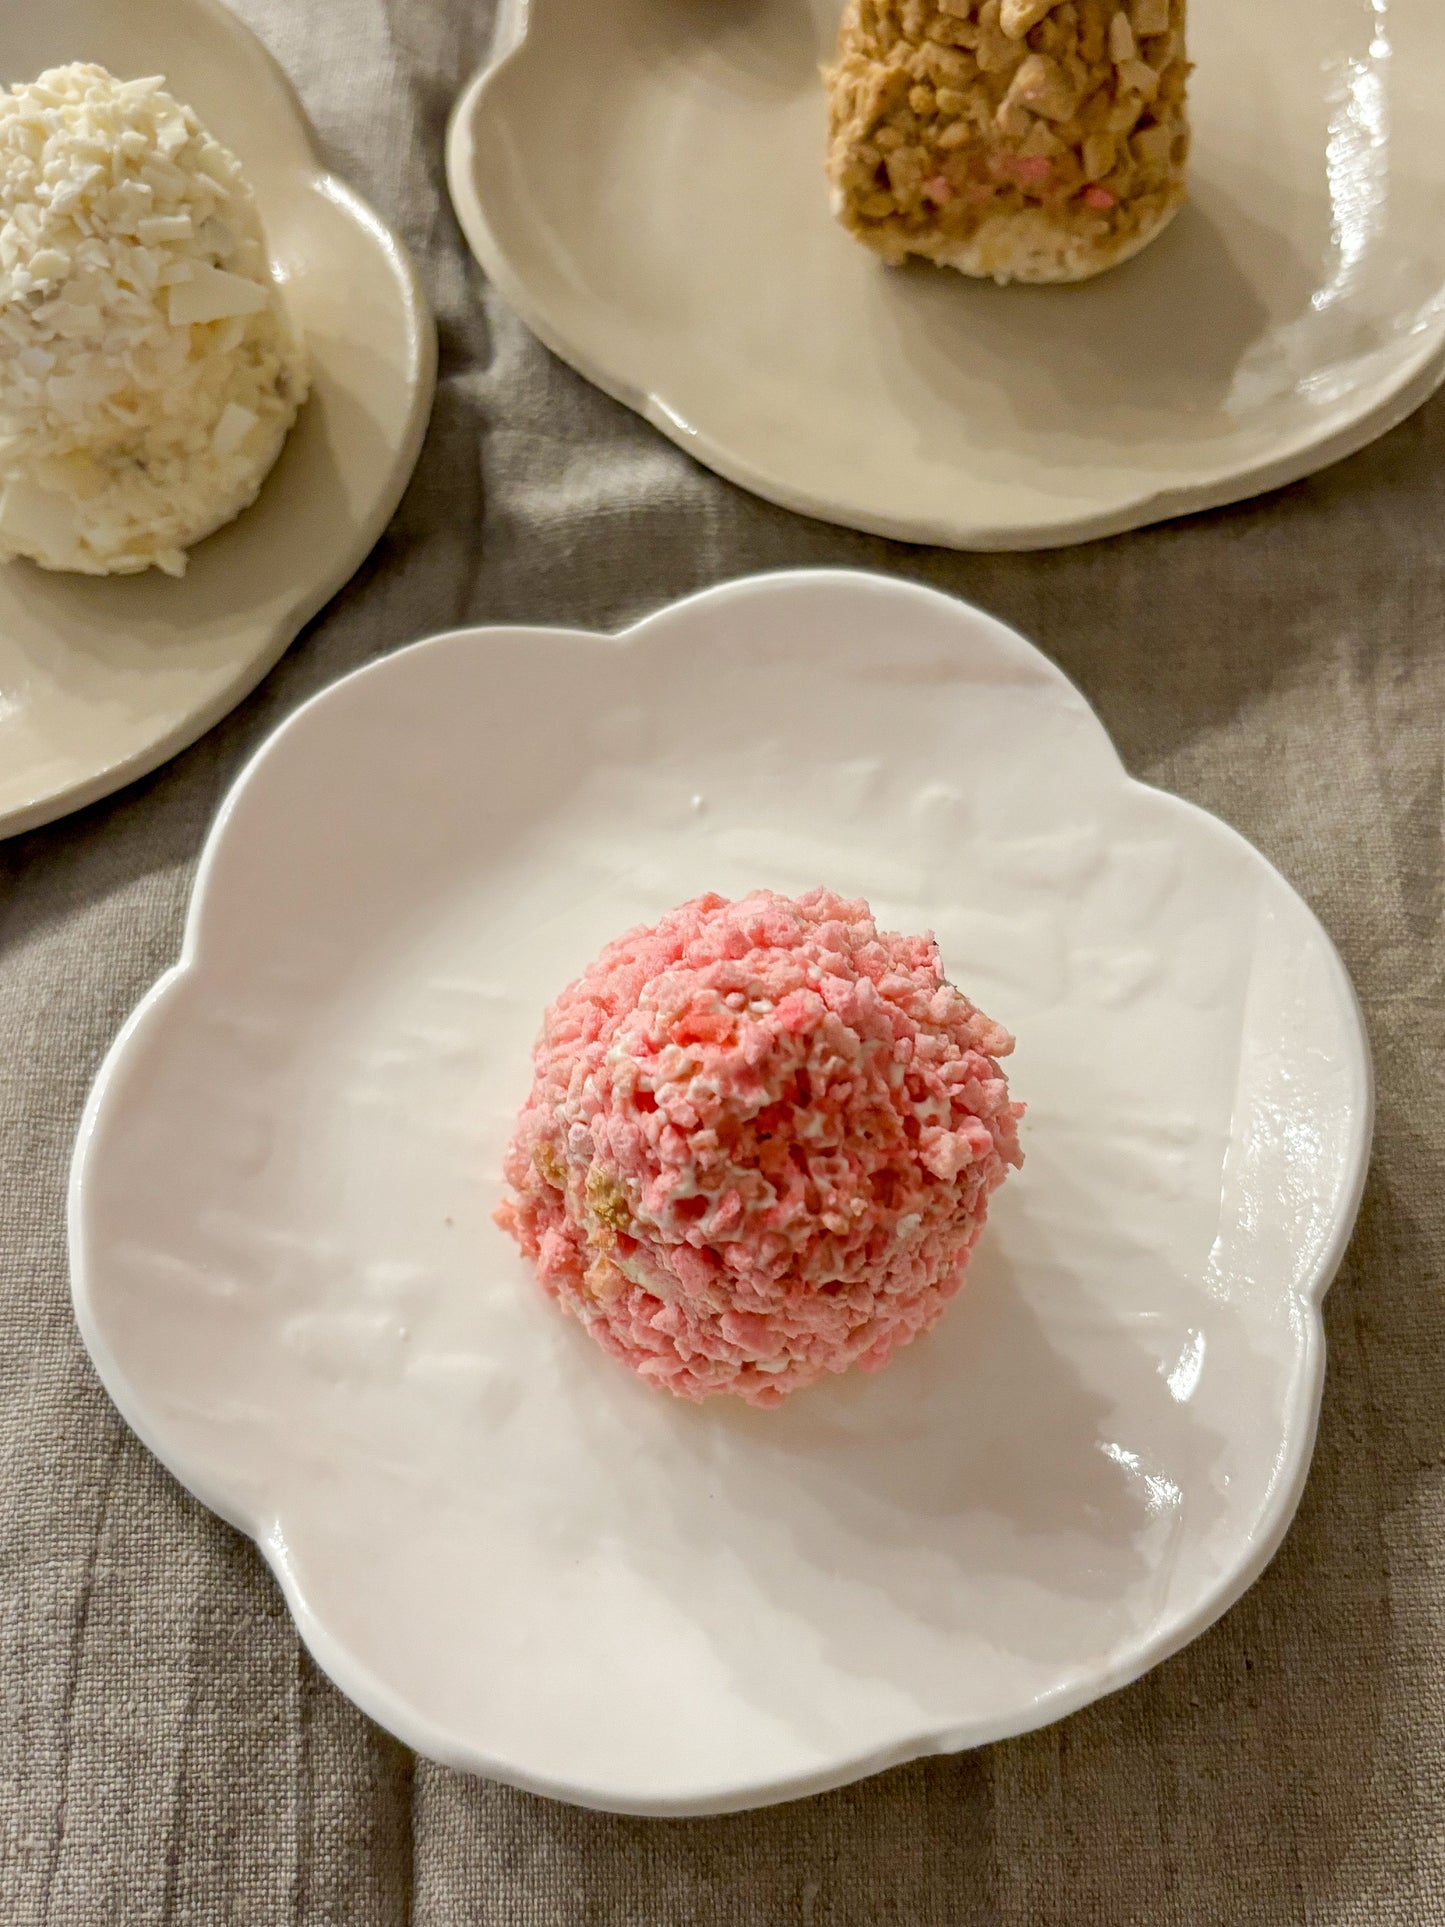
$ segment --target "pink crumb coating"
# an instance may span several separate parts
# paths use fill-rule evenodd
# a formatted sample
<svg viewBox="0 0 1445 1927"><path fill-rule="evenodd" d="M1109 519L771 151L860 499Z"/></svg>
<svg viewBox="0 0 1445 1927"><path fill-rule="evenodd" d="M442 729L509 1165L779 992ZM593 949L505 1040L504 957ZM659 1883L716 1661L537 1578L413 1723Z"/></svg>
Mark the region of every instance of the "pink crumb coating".
<svg viewBox="0 0 1445 1927"><path fill-rule="evenodd" d="M818 889L794 900L764 890L734 903L708 894L617 940L548 1009L534 1059L535 1079L504 1164L511 1195L496 1212L552 1295L606 1351L654 1384L693 1400L725 1393L767 1406L833 1372L882 1367L894 1350L933 1325L959 1286L993 1191L1020 1161L1018 1117L998 1062L1014 1040L945 980L934 940L879 933L866 905Z"/></svg>

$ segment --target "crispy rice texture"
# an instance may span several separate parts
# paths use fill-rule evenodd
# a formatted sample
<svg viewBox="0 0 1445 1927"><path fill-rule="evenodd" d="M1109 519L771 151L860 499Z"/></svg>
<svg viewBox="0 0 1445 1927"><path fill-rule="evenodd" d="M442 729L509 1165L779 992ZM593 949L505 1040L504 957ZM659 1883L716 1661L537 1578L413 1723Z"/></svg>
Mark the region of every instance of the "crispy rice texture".
<svg viewBox="0 0 1445 1927"><path fill-rule="evenodd" d="M835 213L848 230L892 265L917 254L971 275L1036 282L1084 280L1134 255L1165 227L1184 200L1188 153L1186 0L848 0L835 64L827 75L830 120L828 164Z"/></svg>
<svg viewBox="0 0 1445 1927"><path fill-rule="evenodd" d="M832 1373L882 1367L894 1350L931 1327L959 1288L994 1190L1021 1160L1016 1105L999 1065L1014 1040L945 979L934 940L879 933L866 905L817 890L795 900L762 891L735 903L708 894L617 940L549 1008L535 1053L535 1079L504 1165L510 1194L496 1215L534 1264L542 1286L610 1354L655 1386L694 1400L727 1393L766 1407Z"/></svg>

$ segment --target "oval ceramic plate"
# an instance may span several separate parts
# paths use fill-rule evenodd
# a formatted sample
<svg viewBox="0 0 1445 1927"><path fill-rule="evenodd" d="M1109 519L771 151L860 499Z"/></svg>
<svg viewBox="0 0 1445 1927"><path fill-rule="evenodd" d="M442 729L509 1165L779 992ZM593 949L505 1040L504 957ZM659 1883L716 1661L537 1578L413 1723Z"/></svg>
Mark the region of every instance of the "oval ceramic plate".
<svg viewBox="0 0 1445 1927"><path fill-rule="evenodd" d="M1292 1516L1310 1456L1323 1367L1320 1304L1355 1213L1369 1142L1370 1076L1355 999L1313 915L1264 860L1212 817L1129 779L1084 700L1034 648L972 608L895 581L827 572L751 579L680 603L622 636L484 629L429 640L349 677L304 707L260 751L227 800L204 852L181 958L128 1022L89 1099L72 1171L70 1229L75 1307L98 1370L130 1424L196 1494L259 1541L319 1662L373 1717L434 1758L575 1801L643 1813L715 1812L814 1791L922 1752L967 1747L1050 1720L1129 1680L1202 1629L1261 1571ZM633 1380L551 1307L489 1215L542 1004L612 935L702 890L803 889L820 881L869 898L886 927L937 930L952 975L1020 1036L1012 1082L1028 1106L1025 1168L1000 1195L965 1289L938 1330L877 1376L832 1381L773 1412L680 1403Z"/></svg>
<svg viewBox="0 0 1445 1927"><path fill-rule="evenodd" d="M591 0L511 0L493 66L463 94L449 138L450 191L474 253L505 295L550 347L718 472L785 506L889 536L975 548L1032 548L1073 541L1237 499L1304 474L1363 445L1420 403L1445 373L1445 147L1439 139L1438 83L1445 66L1445 8L1430 0L1192 0L1196 142L1191 206L1137 261L1084 287L999 289L921 265L889 272L831 221L822 169L825 111L818 71L836 39L840 0L618 0L601 13Z"/></svg>
<svg viewBox="0 0 1445 1927"><path fill-rule="evenodd" d="M385 528L416 465L435 381L435 337L423 292L401 244L345 185L322 169L298 100L263 46L215 0L47 0L0 9L0 83L7 85L71 60L95 60L126 78L157 72L247 166L290 306L312 356L313 392L255 506L193 551L184 580L149 575L106 580L48 573L23 562L0 568L0 836L36 826L118 789L194 741L254 687L305 624L355 571Z"/></svg>

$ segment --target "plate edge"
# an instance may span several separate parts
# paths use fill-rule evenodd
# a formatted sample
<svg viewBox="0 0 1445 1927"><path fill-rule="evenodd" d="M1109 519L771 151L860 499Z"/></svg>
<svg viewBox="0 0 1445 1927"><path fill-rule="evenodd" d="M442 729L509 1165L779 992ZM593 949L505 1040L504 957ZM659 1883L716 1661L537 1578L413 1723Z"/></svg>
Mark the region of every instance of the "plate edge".
<svg viewBox="0 0 1445 1927"><path fill-rule="evenodd" d="M1136 1681L1208 1629L1254 1584L1278 1551L1294 1518L1311 1464L1322 1402L1325 1356L1322 1302L1348 1247L1367 1175L1373 1118L1373 1065L1360 1002L1338 950L1314 911L1286 876L1233 826L1196 803L1140 782L1126 771L1101 721L1065 673L1028 639L987 612L936 589L883 574L837 569L794 569L736 578L665 605L614 633L535 625L478 625L439 632L361 666L308 698L260 744L232 783L207 833L188 906L180 955L138 1002L107 1052L86 1097L67 1179L67 1220L71 1296L78 1327L99 1378L126 1423L187 1491L257 1543L276 1577L302 1638L321 1668L361 1709L426 1757L536 1793L598 1810L652 1817L692 1817L750 1810L824 1792L920 1757L976 1749L1050 1724ZM178 990L197 964L200 922L213 859L241 796L274 745L314 708L346 685L418 651L495 634L546 635L607 645L627 641L691 606L778 584L861 582L968 611L1036 657L1075 697L1112 753L1119 783L1166 799L1233 841L1304 912L1348 998L1365 1104L1365 1127L1357 1134L1331 1238L1308 1284L1293 1293L1304 1315L1291 1431L1296 1441L1272 1487L1249 1556L1188 1614L1099 1679L1036 1700L1016 1718L929 1731L815 1774L739 1791L698 1792L673 1801L622 1795L531 1776L476 1749L454 1745L394 1701L384 1685L330 1640L323 1623L313 1615L274 1543L275 1521L247 1518L241 1508L183 1470L110 1352L91 1313L82 1204L87 1154L106 1091L136 1034Z"/></svg>
<svg viewBox="0 0 1445 1927"><path fill-rule="evenodd" d="M1415 358L1404 363L1398 380L1355 418L1324 436L1299 440L1287 450L1228 477L1179 488L1144 493L1097 515L1005 529L857 512L825 497L769 479L695 428L659 394L613 375L544 315L490 226L475 181L472 123L490 85L525 49L531 0L519 0L520 28L498 57L480 66L458 96L449 119L444 150L448 194L470 250L485 274L528 329L555 355L596 387L643 418L678 447L725 480L774 505L835 526L886 539L980 553L1027 553L1083 545L1163 522L1248 501L1305 479L1367 448L1419 409L1445 382L1445 323L1438 324Z"/></svg>
<svg viewBox="0 0 1445 1927"><path fill-rule="evenodd" d="M233 37L240 36L258 50L289 102L311 165L298 175L301 189L343 208L357 225L369 231L387 260L409 323L411 405L390 484L378 496L347 556L349 560L303 594L276 623L273 643L210 703L154 743L84 779L0 812L0 841L41 828L101 800L158 769L198 742L253 692L288 651L304 628L356 574L391 522L412 479L421 454L435 398L439 352L436 324L419 270L404 241L361 195L325 166L312 120L289 75L261 36L218 0L189 0Z"/></svg>

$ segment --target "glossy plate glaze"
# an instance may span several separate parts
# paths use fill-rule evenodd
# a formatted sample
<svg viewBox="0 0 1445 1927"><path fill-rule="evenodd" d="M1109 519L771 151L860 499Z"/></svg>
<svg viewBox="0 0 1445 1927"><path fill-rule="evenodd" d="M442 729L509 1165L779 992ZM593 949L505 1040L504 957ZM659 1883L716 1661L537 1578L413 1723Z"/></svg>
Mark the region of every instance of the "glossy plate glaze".
<svg viewBox="0 0 1445 1927"><path fill-rule="evenodd" d="M72 1169L70 1232L76 1314L102 1377L130 1424L196 1494L259 1541L317 1660L368 1713L432 1757L574 1801L642 1813L718 1812L817 1790L923 1752L969 1747L1055 1718L1134 1677L1208 1625L1264 1567L1295 1508L1311 1452L1323 1367L1320 1304L1355 1214L1370 1137L1370 1075L1357 1007L1335 952L1302 901L1240 837L1194 807L1131 781L1080 694L1027 642L969 606L882 577L799 573L748 580L681 602L618 638L530 629L473 630L421 643L343 680L297 713L257 755L222 809L203 856L181 958L126 1025L89 1099ZM965 1290L938 1330L877 1377L834 1381L773 1412L679 1403L629 1377L551 1307L489 1215L542 1004L612 935L703 889L799 891L820 881L868 897L888 927L937 930L951 974L1020 1037L1011 1077L1028 1106L1025 1169L1001 1193Z"/></svg>
<svg viewBox="0 0 1445 1927"><path fill-rule="evenodd" d="M825 111L818 71L835 43L841 0L615 0L601 15L592 0L510 0L492 65L461 97L450 134L449 179L458 215L481 265L548 346L718 472L785 506L882 534L969 548L1030 548L1070 542L1240 498L1305 474L1365 444L1417 406L1445 374L1445 160L1437 96L1445 61L1445 7L1429 0L1191 0L1195 145L1192 203L1160 241L1129 265L1081 288L996 288L922 265L890 272L831 222L822 165Z"/></svg>
<svg viewBox="0 0 1445 1927"><path fill-rule="evenodd" d="M0 7L0 81L7 85L68 61L93 59L125 78L157 73L246 164L291 308L312 356L313 390L281 459L251 510L193 551L187 576L102 579L48 573L24 562L0 568L0 836L36 826L121 787L194 741L254 687L305 624L356 570L389 521L418 457L435 386L435 336L424 295L402 246L350 189L322 168L296 95L259 41L216 0L46 0Z"/></svg>

